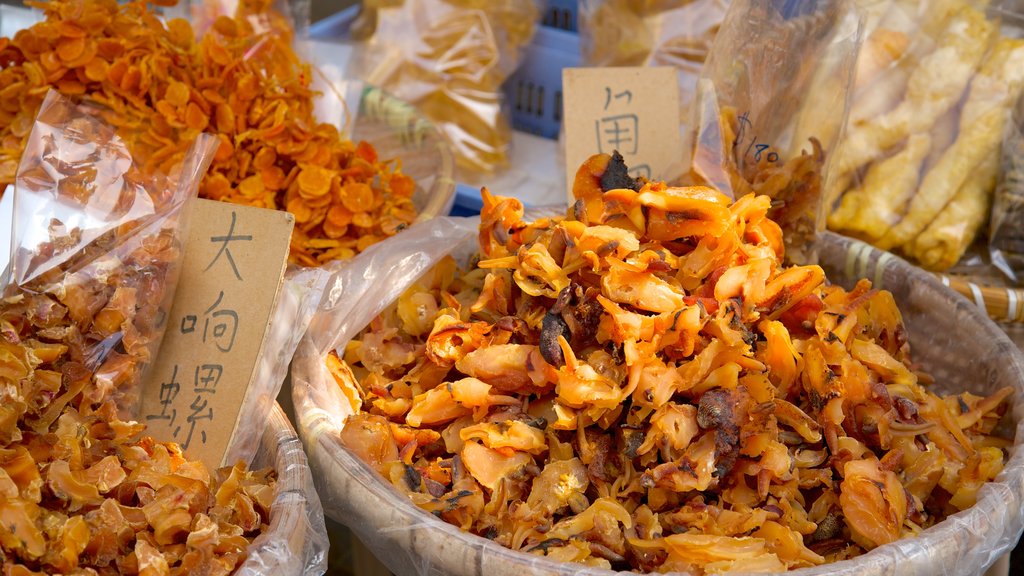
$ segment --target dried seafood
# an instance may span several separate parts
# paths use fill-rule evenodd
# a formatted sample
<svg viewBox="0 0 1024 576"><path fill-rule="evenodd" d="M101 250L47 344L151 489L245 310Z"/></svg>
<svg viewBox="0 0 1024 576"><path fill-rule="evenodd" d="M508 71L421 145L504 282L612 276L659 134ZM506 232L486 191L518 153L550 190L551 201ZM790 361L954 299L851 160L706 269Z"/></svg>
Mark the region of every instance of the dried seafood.
<svg viewBox="0 0 1024 576"><path fill-rule="evenodd" d="M709 187L672 188L658 182L610 190L600 184L614 159L595 155L577 172L574 189L577 201L566 217L525 222L519 201L485 194L479 234L479 260L465 273L447 258L327 363L343 392L361 407L341 432L345 444L417 505L449 523L521 552L606 568L708 574L730 571L780 571L845 559L917 532L974 503L979 488L1002 469L1008 442L993 435L1011 388L983 398L967 393L940 398L911 364L904 326L892 295L861 280L851 292L829 284L819 266L784 267L781 228L767 217L770 198L751 194L733 201Z"/></svg>
<svg viewBox="0 0 1024 576"><path fill-rule="evenodd" d="M250 541L267 527L276 484L274 471L249 472L241 465L211 473L202 463L185 459L179 446L144 436L145 425L127 419L139 404L141 374L156 352L169 302L167 296L182 256L177 228L180 215L201 174L198 158L214 147L199 144L170 177L150 176L128 156L122 139L96 117L92 108L74 106L53 94L44 105L19 171L19 202L39 209L26 219L32 224L48 224L40 235L18 246L12 281L0 295L0 560L4 574L229 574L245 560Z"/></svg>
<svg viewBox="0 0 1024 576"><path fill-rule="evenodd" d="M18 289L9 289L0 303L0 381L4 390L0 411L0 539L5 573L22 575L52 573L156 574L228 574L243 562L251 539L267 527L275 483L272 471L248 472L242 465L210 473L203 464L185 459L179 446L143 436L145 425L120 419L114 401L134 394L142 369L153 349L156 317L170 263L181 256L168 232L161 232L123 260L111 255L95 259L95 264L73 273L54 272ZM118 244L118 235L112 232L88 248L101 256Z"/></svg>
<svg viewBox="0 0 1024 576"><path fill-rule="evenodd" d="M113 0L58 0L27 3L44 11L47 19L0 41L0 193L11 184L35 115L48 89L54 88L66 95L82 95L113 110L110 119L126 135L134 133L130 144L133 156L158 168L178 162L198 133L214 133L221 139L221 147L200 189L200 196L235 203L286 210L295 215L297 225L292 244L292 261L311 266L350 256L400 230L416 219L411 197L416 186L393 159L380 159L372 145L342 139L336 126L317 122L314 113L313 70L291 49L291 32L281 19L267 14L267 0L241 3L246 12L236 18L220 17L199 41L188 22L176 18L161 23L145 1L137 0L120 5Z"/></svg>

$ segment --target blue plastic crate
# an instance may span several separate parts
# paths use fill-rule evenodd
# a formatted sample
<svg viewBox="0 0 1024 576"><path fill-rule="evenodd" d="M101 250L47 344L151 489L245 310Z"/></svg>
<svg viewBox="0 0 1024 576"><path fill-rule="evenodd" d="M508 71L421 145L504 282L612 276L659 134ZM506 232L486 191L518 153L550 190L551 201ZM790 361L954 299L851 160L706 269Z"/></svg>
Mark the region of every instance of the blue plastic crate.
<svg viewBox="0 0 1024 576"><path fill-rule="evenodd" d="M339 40L348 38L351 25L359 13L360 8L360 4L355 4L351 6L310 25L309 30L309 34L311 38L321 40Z"/></svg>
<svg viewBox="0 0 1024 576"><path fill-rule="evenodd" d="M476 187L459 183L456 187L456 194L454 203L450 215L453 216L474 216L480 214L483 205L479 187Z"/></svg>
<svg viewBox="0 0 1024 576"><path fill-rule="evenodd" d="M542 21L543 25L549 27L574 32L578 32L578 0L547 0L547 8Z"/></svg>
<svg viewBox="0 0 1024 576"><path fill-rule="evenodd" d="M557 139L562 119L562 68L580 66L580 38L574 33L547 27L539 27L531 44L527 49L519 68L506 82L504 87L511 114L512 125L515 129L552 139Z"/></svg>

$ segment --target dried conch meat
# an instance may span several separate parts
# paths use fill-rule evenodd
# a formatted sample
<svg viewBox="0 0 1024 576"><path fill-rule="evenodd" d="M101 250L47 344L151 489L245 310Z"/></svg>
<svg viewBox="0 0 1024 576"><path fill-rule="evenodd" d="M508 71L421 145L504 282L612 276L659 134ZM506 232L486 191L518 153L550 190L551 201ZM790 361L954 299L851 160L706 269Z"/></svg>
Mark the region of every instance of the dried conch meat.
<svg viewBox="0 0 1024 576"><path fill-rule="evenodd" d="M178 444L159 442L144 435L145 425L119 418L118 405L135 401L141 372L158 344L157 329L170 271L182 253L169 230L123 226L93 241L74 260L87 265L51 269L22 286L10 285L0 296L0 554L3 574L141 574L145 575L230 574L245 560L250 542L268 526L276 479L272 470L250 472L240 465L211 473L202 463L185 458ZM52 242L39 248L38 258L53 256L76 230L54 234Z"/></svg>
<svg viewBox="0 0 1024 576"><path fill-rule="evenodd" d="M575 183L577 202L565 217L525 222L520 202L484 193L477 264L461 274L451 259L443 261L327 363L339 386L360 404L342 432L344 443L416 504L443 520L520 552L605 568L704 574L795 569L845 559L913 534L974 503L980 487L1002 469L1008 442L993 435L1011 388L989 396L933 394L911 364L904 326L892 295L861 280L851 292L829 284L819 266L784 267L781 228L766 216L771 200L751 194L733 201L713 189L646 183L636 189L602 187L602 177L617 160L596 155L579 170Z"/></svg>
<svg viewBox="0 0 1024 576"><path fill-rule="evenodd" d="M45 11L45 20L0 41L0 193L14 181L16 168L37 111L50 87L70 96L82 96L112 109L111 119L126 137L134 133L129 143L133 156L159 169L180 160L198 133L211 133L221 138L220 148L200 188L201 197L292 212L296 220L291 253L292 262L310 266L349 257L412 223L417 214L411 198L416 187L396 159L380 158L371 144L343 139L335 126L317 121L314 112L313 69L301 61L290 45L292 31L269 11L267 0L240 3L242 11L236 18L221 16L198 41L190 24L182 19L159 20L146 1L136 0L119 5L115 0L55 0L27 4ZM159 0L151 3L172 6L177 0Z"/></svg>

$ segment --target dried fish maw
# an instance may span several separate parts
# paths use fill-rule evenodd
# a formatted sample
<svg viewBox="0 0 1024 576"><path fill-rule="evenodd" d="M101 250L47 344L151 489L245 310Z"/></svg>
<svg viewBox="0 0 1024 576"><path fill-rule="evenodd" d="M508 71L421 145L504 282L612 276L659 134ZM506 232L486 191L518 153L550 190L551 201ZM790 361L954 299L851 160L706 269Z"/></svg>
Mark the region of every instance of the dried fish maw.
<svg viewBox="0 0 1024 576"><path fill-rule="evenodd" d="M923 230L957 194L964 184L986 157L996 155L1001 142L1002 128L1008 121L1010 110L1024 88L1024 41L1004 38L998 41L971 84L961 115L959 135L953 145L946 149L939 161L922 179L920 189L926 192L915 196L911 202L905 218L879 241L879 246L886 249L906 244ZM990 168L982 171L982 178L987 181L991 172ZM977 229L965 231L966 236L973 236ZM986 197L994 185L993 181L984 193ZM977 217L972 214L972 220L977 221Z"/></svg>
<svg viewBox="0 0 1024 576"><path fill-rule="evenodd" d="M945 271L959 261L989 218L991 203L991 192L995 187L999 171L998 155L994 152L985 157L935 219L915 238L902 249L928 270Z"/></svg>
<svg viewBox="0 0 1024 576"><path fill-rule="evenodd" d="M917 189L922 163L931 149L931 138L926 134L914 134L908 139L906 147L890 157L872 164L868 170L861 185L845 193L838 208L828 217L829 226L837 230L848 231L869 241L878 241L893 226L899 223L905 213L905 208Z"/></svg>
<svg viewBox="0 0 1024 576"><path fill-rule="evenodd" d="M895 109L853 129L839 151L837 172L842 175L852 172L876 158L909 135L926 131L934 122L959 100L987 49L995 29L980 10L965 5L952 18L941 37L940 43L936 51L923 58L918 66L910 75L905 98Z"/></svg>

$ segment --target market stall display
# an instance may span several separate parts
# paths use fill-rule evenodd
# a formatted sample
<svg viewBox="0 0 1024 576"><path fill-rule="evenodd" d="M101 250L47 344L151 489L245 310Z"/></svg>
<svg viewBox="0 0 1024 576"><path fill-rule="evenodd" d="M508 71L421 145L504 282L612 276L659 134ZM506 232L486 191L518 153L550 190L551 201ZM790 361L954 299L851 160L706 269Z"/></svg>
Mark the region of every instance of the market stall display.
<svg viewBox="0 0 1024 576"><path fill-rule="evenodd" d="M247 10L236 17L220 16L203 36L197 39L189 22L181 19L159 20L147 2L137 1L122 5L106 0L66 0L32 5L44 10L47 19L0 41L0 84L4 85L0 118L0 187L12 183L24 143L44 94L52 87L67 95L83 96L115 111L117 123L137 129L131 145L151 147L154 165L177 161L184 155L184 142L200 133L211 133L219 138L219 148L199 190L201 197L290 211L298 222L292 245L292 261L308 267L348 257L416 220L415 182L401 170L400 158L381 157L371 144L343 139L339 126L318 122L314 114L316 71L296 55L287 23L265 13L266 3L244 4ZM186 139L172 138L179 131Z"/></svg>
<svg viewBox="0 0 1024 576"><path fill-rule="evenodd" d="M591 573L557 560L615 569L673 568L710 573L728 569L819 567L806 573L869 574L893 571L966 574L990 563L1012 544L1020 530L1020 455L1004 463L1011 440L992 432L1008 401L1019 405L1024 358L997 328L931 277L864 245L827 234L820 245L823 266L782 267L779 227L764 217L768 200L748 195L733 204L712 189L601 183L602 171L583 166L576 181L579 201L566 217L525 221L516 201L487 196L478 231L458 221L416 227L404 241L431 248L412 257L400 238L369 252L335 280L349 296L326 300L292 367L298 423L329 515L350 525L392 570L401 574L522 573ZM455 250L471 265L463 275L446 255ZM892 293L874 289L861 275L871 275ZM824 283L825 271L849 290ZM602 202L583 202L592 189ZM404 253L402 270L389 268Z"/></svg>

